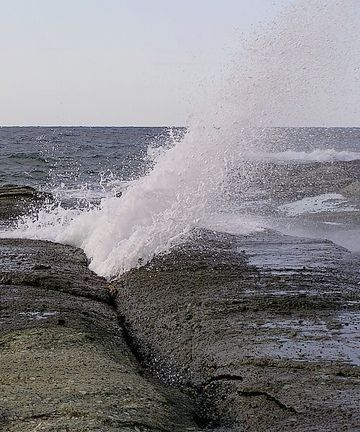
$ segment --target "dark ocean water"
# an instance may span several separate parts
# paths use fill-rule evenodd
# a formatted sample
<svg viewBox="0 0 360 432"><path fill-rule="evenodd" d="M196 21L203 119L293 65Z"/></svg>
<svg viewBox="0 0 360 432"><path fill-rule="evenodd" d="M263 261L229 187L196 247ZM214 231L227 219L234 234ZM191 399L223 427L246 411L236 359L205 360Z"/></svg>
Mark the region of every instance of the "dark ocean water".
<svg viewBox="0 0 360 432"><path fill-rule="evenodd" d="M166 128L132 128L128 127L116 128L60 127L56 128L42 127L0 128L0 184L12 184L27 185L47 190L61 186L71 189L83 184L97 189L102 179L113 176L119 179L130 180L143 174L148 167L147 150L150 144L159 146L169 139L170 130Z"/></svg>
<svg viewBox="0 0 360 432"><path fill-rule="evenodd" d="M27 185L46 190L50 190L62 186L70 189L85 185L94 189L98 188L102 180L113 178L128 181L143 175L151 164L147 154L149 146L158 147L181 138L186 129L176 128L102 127L61 127L56 128L42 127L2 127L0 131L0 185L9 184ZM271 151L283 151L288 150L310 152L317 149L323 150L330 149L341 152L360 152L360 128L333 128L327 129L313 128L295 129L277 129L267 144Z"/></svg>

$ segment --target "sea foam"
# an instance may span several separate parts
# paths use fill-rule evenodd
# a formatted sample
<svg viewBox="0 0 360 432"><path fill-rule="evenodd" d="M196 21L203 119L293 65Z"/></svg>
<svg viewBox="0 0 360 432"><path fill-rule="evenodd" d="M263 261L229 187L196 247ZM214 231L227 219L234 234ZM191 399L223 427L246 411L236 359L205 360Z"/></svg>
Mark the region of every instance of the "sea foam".
<svg viewBox="0 0 360 432"><path fill-rule="evenodd" d="M75 245L83 249L90 260L90 268L99 274L110 278L131 268L148 261L156 254L167 251L175 244L182 240L197 223L203 218L210 203L226 177L226 168L230 154L235 154L235 150L232 146L233 141L228 137L228 146L220 146L220 131L198 125L173 147L159 154L154 168L145 176L133 182L124 192L121 197L111 196L105 197L98 208L67 210L58 205L42 208L35 218L27 216L19 220L15 231L6 233L6 236L17 236L44 239Z"/></svg>

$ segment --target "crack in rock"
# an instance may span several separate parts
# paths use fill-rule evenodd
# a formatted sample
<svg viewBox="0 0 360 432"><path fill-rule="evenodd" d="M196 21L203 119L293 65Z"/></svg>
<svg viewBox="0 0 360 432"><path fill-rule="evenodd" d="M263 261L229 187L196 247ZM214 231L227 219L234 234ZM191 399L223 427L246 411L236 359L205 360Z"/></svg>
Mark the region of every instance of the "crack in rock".
<svg viewBox="0 0 360 432"><path fill-rule="evenodd" d="M238 391L238 395L245 397L259 397L263 396L264 397L269 401L274 403L279 407L284 410L289 411L294 414L298 414L294 407L290 407L284 404L279 400L275 397L266 392L262 391L257 391L253 390L251 391Z"/></svg>

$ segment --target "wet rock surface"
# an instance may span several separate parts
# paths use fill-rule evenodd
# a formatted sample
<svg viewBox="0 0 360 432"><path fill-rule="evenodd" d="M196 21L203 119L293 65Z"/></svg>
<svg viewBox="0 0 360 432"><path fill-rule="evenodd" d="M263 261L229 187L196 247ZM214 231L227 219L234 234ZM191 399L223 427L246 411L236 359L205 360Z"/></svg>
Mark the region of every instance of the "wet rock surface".
<svg viewBox="0 0 360 432"><path fill-rule="evenodd" d="M131 271L113 285L120 314L133 347L145 363L163 379L185 389L197 398L197 409L209 426L220 427L224 430L255 431L360 431L360 312L360 262L358 257L328 241L295 238L267 232L246 236L232 236L198 230L190 243L138 270Z"/></svg>
<svg viewBox="0 0 360 432"><path fill-rule="evenodd" d="M289 200L301 199L307 196L315 196L325 193L340 192L350 186L350 194L354 189L349 185L354 185L360 181L360 160L353 160L355 161L331 162L324 163L316 162L306 164L264 163L258 163L255 172L261 175L254 176L254 181L251 186L262 189L268 194L278 200L284 199ZM354 197L359 195L353 193ZM266 172L266 176L262 174Z"/></svg>
<svg viewBox="0 0 360 432"><path fill-rule="evenodd" d="M232 236L203 230L194 232L193 240L166 256L157 258L147 266L130 272L110 286L87 269L87 261L82 252L72 247L32 240L0 240L0 431L176 431L199 430L206 426L221 431L360 431L360 312L360 258L328 241L295 238L268 231L247 236ZM0 219L14 217L32 205L34 191L17 189L0 194ZM353 165L339 176L339 182L325 176L324 191L344 189L343 194L357 198L358 162L329 165L335 169ZM301 197L298 184L279 192L275 182L268 184L284 201ZM311 195L312 181L304 174L304 181L310 185L306 193ZM166 384L162 384L149 374L148 369Z"/></svg>
<svg viewBox="0 0 360 432"><path fill-rule="evenodd" d="M149 375L139 364L129 349L113 306L106 282L88 270L86 258L82 252L72 247L46 242L26 240L0 240L0 430L5 432L46 431L115 431L138 432L199 430L194 418L194 412L190 400L177 390L163 385Z"/></svg>
<svg viewBox="0 0 360 432"><path fill-rule="evenodd" d="M8 221L29 212L29 209L34 208L34 209L46 200L51 200L51 195L47 193L42 193L37 191L33 188L28 186L5 185L0 187L0 221Z"/></svg>

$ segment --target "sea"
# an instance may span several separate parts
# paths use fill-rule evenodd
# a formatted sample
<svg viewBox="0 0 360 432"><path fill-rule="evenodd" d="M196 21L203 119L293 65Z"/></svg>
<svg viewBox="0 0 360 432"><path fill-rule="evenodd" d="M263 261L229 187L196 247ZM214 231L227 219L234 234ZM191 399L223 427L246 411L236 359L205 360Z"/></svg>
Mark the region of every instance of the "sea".
<svg viewBox="0 0 360 432"><path fill-rule="evenodd" d="M284 8L274 20L260 25L251 33L234 42L234 51L209 88L200 88L192 96L194 113L186 122L186 128L107 127L0 128L0 183L29 186L52 195L42 206L1 228L0 236L42 239L68 244L81 248L89 258L89 267L98 274L110 279L150 261L156 255L165 253L186 240L194 229L216 230L238 235L254 235L265 230L273 230L281 235L326 238L357 253L360 249L360 128L309 127L313 125L359 125L360 113L360 42L358 36L359 2L355 0L328 2L321 0L311 2L299 0Z"/></svg>
<svg viewBox="0 0 360 432"><path fill-rule="evenodd" d="M3 226L0 231L0 237L18 237L50 240L78 246L84 250L94 271L110 279L130 269L148 262L154 255L170 251L173 246L185 241L192 229L200 228L240 235L247 235L266 230L274 230L282 234L309 237L327 238L356 253L360 252L360 128L266 128L262 130L235 129L227 138L232 147L219 145L224 135L218 127L209 132L200 126L192 129L174 127L0 127L0 186L13 185L29 186L52 195L41 207Z"/></svg>

